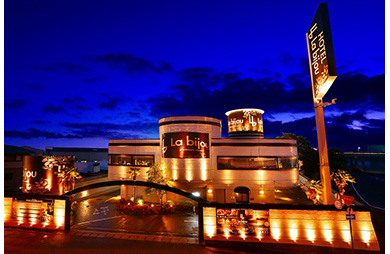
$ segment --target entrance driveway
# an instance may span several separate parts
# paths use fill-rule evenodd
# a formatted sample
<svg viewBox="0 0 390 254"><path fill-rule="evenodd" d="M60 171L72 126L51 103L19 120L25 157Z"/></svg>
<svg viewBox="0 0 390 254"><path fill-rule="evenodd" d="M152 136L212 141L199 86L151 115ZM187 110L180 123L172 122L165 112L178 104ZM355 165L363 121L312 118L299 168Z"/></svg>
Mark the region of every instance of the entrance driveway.
<svg viewBox="0 0 390 254"><path fill-rule="evenodd" d="M188 212L184 212L171 214L155 215L126 215L117 210L118 198L116 193L103 195L85 200L80 202L78 207L76 216L73 224L72 229L86 230L113 231L138 233L185 236L196 237L198 234L198 216Z"/></svg>

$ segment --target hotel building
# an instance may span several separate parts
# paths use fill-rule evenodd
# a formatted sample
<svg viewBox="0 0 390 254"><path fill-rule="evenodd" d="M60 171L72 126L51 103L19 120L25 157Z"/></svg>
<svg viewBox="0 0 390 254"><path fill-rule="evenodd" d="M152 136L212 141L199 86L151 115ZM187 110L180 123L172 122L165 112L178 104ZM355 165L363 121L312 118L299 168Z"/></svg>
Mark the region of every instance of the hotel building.
<svg viewBox="0 0 390 254"><path fill-rule="evenodd" d="M147 179L146 171L153 163L161 161L165 164L175 187L197 195L211 202L275 203L275 192L297 188L299 175L298 156L296 141L292 139L269 139L263 137L263 111L258 109L240 109L227 112L229 133L228 138L221 138L221 120L212 117L196 116L180 116L164 117L159 120L159 139L117 139L109 140L109 151L108 176L110 180L130 180L129 173L131 167L137 167L141 169L137 180L143 181ZM121 196L129 199L133 195L132 186L121 186ZM176 194L170 193L167 198L174 201L179 199Z"/></svg>

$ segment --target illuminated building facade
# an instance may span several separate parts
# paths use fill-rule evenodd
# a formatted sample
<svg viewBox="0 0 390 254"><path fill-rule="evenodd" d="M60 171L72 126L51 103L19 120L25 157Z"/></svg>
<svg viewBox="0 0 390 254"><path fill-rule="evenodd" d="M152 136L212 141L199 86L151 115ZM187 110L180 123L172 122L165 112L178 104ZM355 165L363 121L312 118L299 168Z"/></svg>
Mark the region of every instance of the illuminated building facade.
<svg viewBox="0 0 390 254"><path fill-rule="evenodd" d="M147 179L147 168L155 162L162 161L166 166L175 187L179 188L200 196L212 202L275 203L275 190L294 188L298 185L299 172L298 161L298 155L296 141L291 139L263 139L263 124L262 117L263 111L258 109L241 109L227 112L229 133L229 138L221 138L221 120L212 117L194 116L176 116L161 118L159 122L159 139L117 139L109 141L109 157L108 176L110 180L129 180L129 171L131 167L141 168L140 175L136 179L142 181ZM122 197L130 199L132 186L123 186L121 190ZM174 200L179 197L170 196L168 199Z"/></svg>

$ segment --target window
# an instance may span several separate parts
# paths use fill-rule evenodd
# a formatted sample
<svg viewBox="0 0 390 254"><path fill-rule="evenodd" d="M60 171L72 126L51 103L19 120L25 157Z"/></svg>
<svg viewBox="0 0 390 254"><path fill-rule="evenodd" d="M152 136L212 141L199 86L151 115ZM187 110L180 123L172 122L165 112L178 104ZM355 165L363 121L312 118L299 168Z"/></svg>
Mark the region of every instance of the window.
<svg viewBox="0 0 390 254"><path fill-rule="evenodd" d="M116 165L135 166L143 166L147 167L152 165L154 162L154 156L152 155L109 155L109 160L108 164L111 165Z"/></svg>
<svg viewBox="0 0 390 254"><path fill-rule="evenodd" d="M277 158L279 157L261 157L241 156L243 157L237 156L232 156L228 157L217 157L217 169L228 169L247 170L270 169L277 169L298 168L298 161L297 157Z"/></svg>
<svg viewBox="0 0 390 254"><path fill-rule="evenodd" d="M298 165L298 158L294 157L290 157L292 158L280 158L278 159L279 163L277 164L279 164L279 168L296 168L300 167Z"/></svg>
<svg viewBox="0 0 390 254"><path fill-rule="evenodd" d="M255 157L218 157L218 169L263 169L261 168L267 169L271 168L276 169L277 167L277 158Z"/></svg>

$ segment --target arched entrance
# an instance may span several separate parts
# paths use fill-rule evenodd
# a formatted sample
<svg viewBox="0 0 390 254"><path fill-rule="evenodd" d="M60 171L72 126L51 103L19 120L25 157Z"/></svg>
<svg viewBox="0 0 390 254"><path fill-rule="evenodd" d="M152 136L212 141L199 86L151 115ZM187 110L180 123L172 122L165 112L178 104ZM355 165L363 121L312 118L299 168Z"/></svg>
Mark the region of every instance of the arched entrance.
<svg viewBox="0 0 390 254"><path fill-rule="evenodd" d="M249 203L249 195L250 189L246 187L240 186L234 189L236 200L237 203Z"/></svg>

